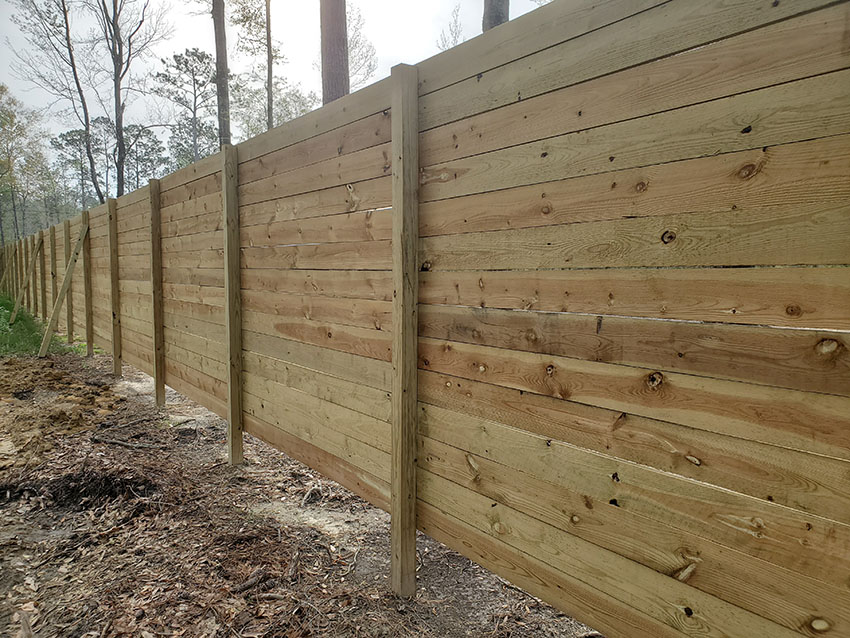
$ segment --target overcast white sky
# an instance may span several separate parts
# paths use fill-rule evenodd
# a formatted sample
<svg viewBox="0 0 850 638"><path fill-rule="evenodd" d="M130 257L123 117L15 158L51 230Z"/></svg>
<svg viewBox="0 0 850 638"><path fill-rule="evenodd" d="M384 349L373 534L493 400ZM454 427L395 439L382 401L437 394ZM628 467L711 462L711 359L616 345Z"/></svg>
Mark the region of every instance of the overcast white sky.
<svg viewBox="0 0 850 638"><path fill-rule="evenodd" d="M379 65L373 81L388 75L392 66L401 62L414 64L437 53L436 41L442 29L447 28L456 0L347 0L359 8L364 18L366 35L376 48ZM277 74L320 94L321 80L315 64L319 59L319 0L272 0L272 36L281 43L287 63L277 68ZM191 47L197 47L214 53L212 19L207 15L192 15L200 10L195 2L169 2L165 0L153 0L169 7L169 20L174 30L170 39L160 44L156 51L157 59ZM11 67L13 57L10 47L24 47L25 43L10 18L14 8L9 0L0 0L0 82L8 85L15 96L31 107L42 108L48 104L46 96L27 82L15 77ZM483 0L460 0L464 39L480 35ZM231 28L228 33L228 46L231 57L231 68L235 73L244 70L249 61L235 57L236 35ZM511 0L511 19L536 8L532 0ZM54 118L50 122L50 127L55 134L70 127L67 123Z"/></svg>

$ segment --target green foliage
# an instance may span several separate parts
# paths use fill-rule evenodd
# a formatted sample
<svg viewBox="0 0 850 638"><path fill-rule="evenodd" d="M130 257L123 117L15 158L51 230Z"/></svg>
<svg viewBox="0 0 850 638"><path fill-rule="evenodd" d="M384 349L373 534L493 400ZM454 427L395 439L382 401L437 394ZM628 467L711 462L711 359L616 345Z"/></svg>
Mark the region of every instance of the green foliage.
<svg viewBox="0 0 850 638"><path fill-rule="evenodd" d="M25 310L20 308L14 324L9 325L9 319L14 307L14 300L4 295L0 295L0 356L19 355L34 355L38 353L44 333L42 324ZM64 344L54 335L49 349L50 353L61 353L77 351L77 347ZM82 344L83 350L86 344Z"/></svg>
<svg viewBox="0 0 850 638"><path fill-rule="evenodd" d="M239 75L238 81L231 85L232 94L231 111L233 121L237 126L243 139L259 135L267 130L267 109L265 79L251 74ZM276 77L273 83L274 105L274 125L279 126L312 110L319 105L319 97L313 92L305 93L299 86L290 84L285 80Z"/></svg>

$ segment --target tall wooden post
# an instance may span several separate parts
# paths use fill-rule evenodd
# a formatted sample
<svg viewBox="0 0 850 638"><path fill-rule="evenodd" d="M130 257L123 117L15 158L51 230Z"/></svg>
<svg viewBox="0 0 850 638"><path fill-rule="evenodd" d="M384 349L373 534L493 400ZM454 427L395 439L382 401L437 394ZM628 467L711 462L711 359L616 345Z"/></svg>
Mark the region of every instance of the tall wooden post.
<svg viewBox="0 0 850 638"><path fill-rule="evenodd" d="M242 330L240 252L240 236L238 202L238 152L236 147L225 144L222 148L222 204L224 227L225 309L228 374L228 399L227 406L228 428L228 459L231 464L240 464L243 459L242 389L241 385L242 369Z"/></svg>
<svg viewBox="0 0 850 638"><path fill-rule="evenodd" d="M392 194L393 216L392 243L393 267L392 406L391 504L391 583L393 591L402 596L409 597L415 595L416 541L416 467L418 354L418 271L417 267L419 150L418 109L418 71L415 66L399 65L392 68L392 102L391 106L392 152Z"/></svg>
<svg viewBox="0 0 850 638"><path fill-rule="evenodd" d="M66 311L66 330L68 343L73 343L74 339L73 299L73 280L69 284L69 289L65 299ZM70 220L66 219L63 224L64 238L64 246L65 266L66 270L70 262L71 254ZM84 264L85 272L88 272L88 266Z"/></svg>
<svg viewBox="0 0 850 638"><path fill-rule="evenodd" d="M30 254L34 260L33 265L33 269L31 279L32 303L31 314L37 318L39 311L39 294L38 285L39 281L37 273L38 267L38 261L36 255L36 237L35 234L29 236Z"/></svg>
<svg viewBox="0 0 850 638"><path fill-rule="evenodd" d="M165 362L163 324L162 238L160 203L160 181L155 179L149 181L149 192L151 233L151 277L153 344L153 364L155 388L155 399L157 407L165 407Z"/></svg>
<svg viewBox="0 0 850 638"><path fill-rule="evenodd" d="M110 267L112 332L112 343L113 375L122 376L122 350L121 337L119 271L117 225L117 201L110 197L107 201L108 229L108 241L110 261Z"/></svg>
<svg viewBox="0 0 850 638"><path fill-rule="evenodd" d="M31 298L31 288L28 280L22 283L24 290L24 306L28 311L32 311ZM23 245L23 258L24 256L23 265L30 263L30 247L28 238L24 238L22 241ZM24 267L21 273L25 273Z"/></svg>
<svg viewBox="0 0 850 638"><path fill-rule="evenodd" d="M39 230L38 237L38 242L41 246L39 257L39 277L40 299L40 308L42 319L46 321L48 319L50 311L47 307L47 288L46 265L46 247L44 241L44 234L43 230Z"/></svg>
<svg viewBox="0 0 850 638"><path fill-rule="evenodd" d="M55 304L58 291L57 286L57 269L56 246L56 226L51 226L49 230L50 262L51 295L51 301L50 308L52 309Z"/></svg>
<svg viewBox="0 0 850 638"><path fill-rule="evenodd" d="M94 353L93 314L92 305L93 301L92 282L90 232L87 232L84 237L82 248L84 272L84 309L87 352L87 356L92 357ZM90 218L89 211L87 210L82 213L81 223L88 229Z"/></svg>

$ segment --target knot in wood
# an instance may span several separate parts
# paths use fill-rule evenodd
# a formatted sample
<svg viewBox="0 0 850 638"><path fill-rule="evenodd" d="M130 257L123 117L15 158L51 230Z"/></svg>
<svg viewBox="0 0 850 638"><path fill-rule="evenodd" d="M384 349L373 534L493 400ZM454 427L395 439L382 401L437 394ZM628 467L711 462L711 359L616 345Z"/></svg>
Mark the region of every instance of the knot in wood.
<svg viewBox="0 0 850 638"><path fill-rule="evenodd" d="M660 387L663 382L663 374L659 372L651 372L646 378L646 383L649 388L654 389Z"/></svg>
<svg viewBox="0 0 850 638"><path fill-rule="evenodd" d="M546 372L547 376L552 376L554 373L555 369L554 365L550 364L546 366Z"/></svg>
<svg viewBox="0 0 850 638"><path fill-rule="evenodd" d="M810 627L815 631L821 633L828 631L831 627L829 622L822 618L813 618L810 623Z"/></svg>
<svg viewBox="0 0 850 638"><path fill-rule="evenodd" d="M430 261L427 261L423 262L420 269L422 272L426 272L431 270L432 265Z"/></svg>
<svg viewBox="0 0 850 638"><path fill-rule="evenodd" d="M647 183L643 181L639 181L635 186L635 188L636 192L640 193L644 192L647 188Z"/></svg>
<svg viewBox="0 0 850 638"><path fill-rule="evenodd" d="M790 304L786 306L785 312L788 316L793 317L799 317L803 314L800 306L796 304Z"/></svg>
<svg viewBox="0 0 850 638"><path fill-rule="evenodd" d="M842 345L835 339L821 339L815 347L816 352L821 355L825 356L833 354L837 352Z"/></svg>
<svg viewBox="0 0 850 638"><path fill-rule="evenodd" d="M580 517L577 515L572 515L570 521L574 524L578 524L580 521Z"/></svg>
<svg viewBox="0 0 850 638"><path fill-rule="evenodd" d="M551 208L548 204L541 207L541 212L543 215L547 215L551 213Z"/></svg>
<svg viewBox="0 0 850 638"><path fill-rule="evenodd" d="M741 167L738 171L738 177L741 179L747 179L753 176L757 172L757 168L755 164L750 163Z"/></svg>
<svg viewBox="0 0 850 638"><path fill-rule="evenodd" d="M671 230L665 230L661 237L661 241L665 244L669 244L675 240L677 236L675 232Z"/></svg>

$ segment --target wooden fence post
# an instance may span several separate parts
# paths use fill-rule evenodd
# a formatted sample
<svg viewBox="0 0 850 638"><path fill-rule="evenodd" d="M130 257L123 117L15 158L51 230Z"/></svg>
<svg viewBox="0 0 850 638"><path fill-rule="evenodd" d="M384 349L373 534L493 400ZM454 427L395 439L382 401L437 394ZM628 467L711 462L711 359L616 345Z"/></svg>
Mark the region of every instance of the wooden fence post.
<svg viewBox="0 0 850 638"><path fill-rule="evenodd" d="M39 269L40 307L42 319L46 321L49 315L47 307L46 262L46 249L44 241L44 234L43 230L39 230L38 237L38 242L41 246L39 258Z"/></svg>
<svg viewBox="0 0 850 638"><path fill-rule="evenodd" d="M32 307L31 302L31 288L27 279L23 284L24 294L24 307L31 312ZM23 265L29 264L30 260L30 249L28 236L22 240L23 244ZM26 276L26 272L22 267L22 273L25 278Z"/></svg>
<svg viewBox="0 0 850 638"><path fill-rule="evenodd" d="M51 302L50 306L51 310L55 302L58 291L57 288L57 279L56 238L56 226L51 226L49 230L50 260L51 295Z"/></svg>
<svg viewBox="0 0 850 638"><path fill-rule="evenodd" d="M228 458L231 465L243 462L242 371L242 321L241 298L240 247L240 235L238 201L238 149L230 145L223 145L221 150L222 156L221 192L224 227L225 315L228 370L228 397L227 406L228 428Z"/></svg>
<svg viewBox="0 0 850 638"><path fill-rule="evenodd" d="M73 283L72 281L65 301L66 307L66 331L68 343L73 343L74 339L73 302ZM71 256L70 220L66 219L63 224L64 238L64 245L65 267L67 269Z"/></svg>
<svg viewBox="0 0 850 638"><path fill-rule="evenodd" d="M162 268L162 235L160 205L160 181L152 178L149 182L150 219L151 223L151 264L153 363L155 390L155 399L157 407L165 407L165 362L163 324L163 291Z"/></svg>
<svg viewBox="0 0 850 638"><path fill-rule="evenodd" d="M113 375L122 376L122 355L120 309L119 269L117 227L117 201L110 197L107 201L108 225L108 244L109 248L111 293L110 292L112 324L112 343Z"/></svg>
<svg viewBox="0 0 850 638"><path fill-rule="evenodd" d="M75 249L70 258L63 277L63 281L52 310L50 316L42 341L38 356L42 357L46 356L52 338L57 326L62 303L69 292L71 282L73 278L73 273L80 254L89 235L88 228L88 213L84 211L81 226L80 235L75 245Z"/></svg>
<svg viewBox="0 0 850 638"><path fill-rule="evenodd" d="M31 280L32 303L31 312L34 318L38 316L39 309L38 286L38 279L37 275L38 267L38 260L35 258L33 264L33 268ZM35 234L29 236L30 256L36 257L36 247Z"/></svg>
<svg viewBox="0 0 850 638"><path fill-rule="evenodd" d="M28 264L22 289L19 292L11 315L9 321L9 325L13 324L18 314L21 305L21 301L25 294L25 293L29 293L30 289L29 283L30 279L34 279L34 273L36 266L38 252L41 247L40 243L38 247L34 247L31 256L28 260Z"/></svg>
<svg viewBox="0 0 850 638"><path fill-rule="evenodd" d="M93 299L92 284L90 232L86 232L82 245L84 273L84 310L87 351L87 356L92 357L94 352L93 313L92 307ZM90 219L89 210L82 211L81 223L88 229Z"/></svg>
<svg viewBox="0 0 850 638"><path fill-rule="evenodd" d="M408 597L416 594L416 471L418 351L418 277L417 258L418 232L418 70L416 66L398 65L392 68L391 128L392 132L392 195L393 217L392 240L393 272L392 399L391 516L391 586L397 595Z"/></svg>

